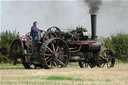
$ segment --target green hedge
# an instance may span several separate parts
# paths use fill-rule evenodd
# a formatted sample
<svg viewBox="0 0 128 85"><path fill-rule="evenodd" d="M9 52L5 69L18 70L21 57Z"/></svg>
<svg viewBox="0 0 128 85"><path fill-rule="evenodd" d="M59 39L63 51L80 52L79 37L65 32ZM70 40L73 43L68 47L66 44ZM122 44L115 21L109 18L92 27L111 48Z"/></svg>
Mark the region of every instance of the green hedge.
<svg viewBox="0 0 128 85"><path fill-rule="evenodd" d="M13 40L14 40L19 37L19 33L15 32L17 31L10 32L12 31L5 31L7 32L2 32L0 35L0 63L7 63L11 62L9 56L9 52L10 46Z"/></svg>
<svg viewBox="0 0 128 85"><path fill-rule="evenodd" d="M128 62L128 34L122 33L120 33L116 35L112 35L111 37L107 38L104 39L105 42L107 47L111 49L115 54L115 57L119 60L124 62Z"/></svg>

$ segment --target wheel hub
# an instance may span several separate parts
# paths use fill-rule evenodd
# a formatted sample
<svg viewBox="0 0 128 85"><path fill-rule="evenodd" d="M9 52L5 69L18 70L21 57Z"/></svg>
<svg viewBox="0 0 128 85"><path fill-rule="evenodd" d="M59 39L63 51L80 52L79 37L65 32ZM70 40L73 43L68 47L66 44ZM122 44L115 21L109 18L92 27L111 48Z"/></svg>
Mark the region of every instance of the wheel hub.
<svg viewBox="0 0 128 85"><path fill-rule="evenodd" d="M55 52L54 55L54 59L55 61L58 57L59 53Z"/></svg>

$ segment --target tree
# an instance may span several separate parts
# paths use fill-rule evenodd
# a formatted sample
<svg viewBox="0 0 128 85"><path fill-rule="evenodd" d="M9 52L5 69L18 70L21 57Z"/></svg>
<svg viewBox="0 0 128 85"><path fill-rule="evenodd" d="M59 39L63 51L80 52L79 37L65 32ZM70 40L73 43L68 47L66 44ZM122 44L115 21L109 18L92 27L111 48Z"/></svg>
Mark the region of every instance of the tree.
<svg viewBox="0 0 128 85"><path fill-rule="evenodd" d="M5 63L10 62L9 56L9 52L10 46L13 40L17 39L19 37L19 33L15 32L17 31L10 32L12 31L5 31L7 32L2 32L0 36L0 63Z"/></svg>
<svg viewBox="0 0 128 85"><path fill-rule="evenodd" d="M106 44L106 46L114 52L117 59L123 61L128 62L128 34L122 33L120 33L116 35L113 35L109 38L105 38L104 40Z"/></svg>

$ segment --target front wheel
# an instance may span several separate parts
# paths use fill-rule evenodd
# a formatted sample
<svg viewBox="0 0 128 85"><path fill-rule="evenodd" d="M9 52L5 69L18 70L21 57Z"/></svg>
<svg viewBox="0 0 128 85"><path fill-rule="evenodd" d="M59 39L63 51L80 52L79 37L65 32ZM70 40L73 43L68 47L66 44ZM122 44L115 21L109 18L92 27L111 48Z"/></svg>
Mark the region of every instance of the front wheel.
<svg viewBox="0 0 128 85"><path fill-rule="evenodd" d="M108 69L109 68L114 67L115 63L115 58L114 54L111 50L107 49L106 49L102 51L102 55L100 55L99 60L101 66L104 67L106 64Z"/></svg>
<svg viewBox="0 0 128 85"><path fill-rule="evenodd" d="M13 41L10 48L10 54L11 58L15 61L13 62L16 66L17 60L19 57L21 60L24 55L24 47L23 42L19 39L17 39Z"/></svg>
<svg viewBox="0 0 128 85"><path fill-rule="evenodd" d="M25 69L30 69L30 67L31 69L30 64L27 63L25 58L24 51L24 44L22 40L18 39L17 39L13 41L10 48L10 55L13 60L13 64L16 65L18 62L19 64L18 58L20 60L20 63L22 63Z"/></svg>
<svg viewBox="0 0 128 85"><path fill-rule="evenodd" d="M106 50L107 58L107 68L109 68L114 67L115 63L115 58L114 53L110 50Z"/></svg>

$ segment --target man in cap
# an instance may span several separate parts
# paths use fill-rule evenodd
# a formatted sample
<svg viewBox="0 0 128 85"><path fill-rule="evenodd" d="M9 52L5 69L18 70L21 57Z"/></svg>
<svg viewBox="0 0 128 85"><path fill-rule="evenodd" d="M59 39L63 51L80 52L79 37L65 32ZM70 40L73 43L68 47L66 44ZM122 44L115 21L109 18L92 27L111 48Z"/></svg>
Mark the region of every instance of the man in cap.
<svg viewBox="0 0 128 85"><path fill-rule="evenodd" d="M39 32L42 32L42 30L41 30L37 27L38 23L36 20L33 24L32 28L31 26L31 30L30 34L32 37L32 43L34 47L35 45L35 39L37 36L37 42L41 41L40 40L40 36Z"/></svg>

